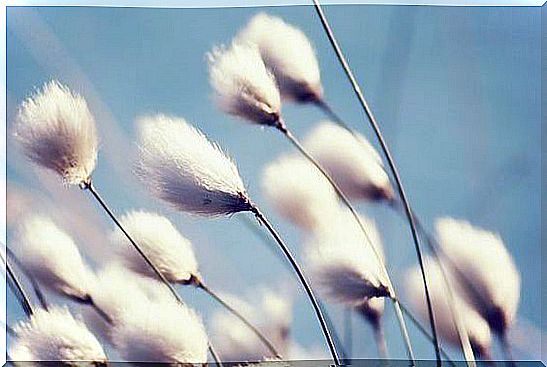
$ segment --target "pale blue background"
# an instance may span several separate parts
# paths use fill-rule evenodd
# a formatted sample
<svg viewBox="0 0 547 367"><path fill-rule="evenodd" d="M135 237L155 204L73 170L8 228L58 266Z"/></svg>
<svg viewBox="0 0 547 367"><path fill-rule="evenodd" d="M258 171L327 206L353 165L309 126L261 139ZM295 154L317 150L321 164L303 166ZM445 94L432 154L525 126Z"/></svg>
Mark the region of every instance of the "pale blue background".
<svg viewBox="0 0 547 367"><path fill-rule="evenodd" d="M446 215L460 217L501 234L522 273L522 294L519 317L541 330L541 233L540 200L541 178L541 73L541 8L374 6L328 6L325 10L392 148L414 209L430 227L435 217ZM259 183L263 165L290 147L276 132L250 126L223 115L212 103L204 54L215 44L227 42L259 8L199 9L60 8L8 8L7 56L8 129L19 102L39 85L55 77L86 96L97 118L103 143L94 181L117 212L140 207L165 211L193 241L205 277L214 288L243 295L258 285L280 286L294 279L277 257L236 218L209 221L171 212L162 203L155 203L133 179L129 170L134 147L133 119L140 114L159 112L184 116L221 144L235 158L251 194L276 223L293 249L298 252L299 232L276 216L262 196ZM16 152L8 136L8 193L32 189L34 195L47 196L68 220L81 223L75 234L93 262L99 265L108 254L108 245L100 238L112 226L79 190L59 188L48 176L41 185L30 166ZM262 8L300 27L316 45L327 99L351 125L373 138L312 7ZM376 219L383 233L387 256L398 285L405 269L417 262L406 224L386 209L363 205L361 209ZM295 301L293 336L303 346L324 346L307 301L299 292ZM314 107L284 105L286 119L299 137L323 117ZM375 357L377 353L368 327L355 318L354 357ZM391 357L405 357L394 316L388 306L385 323ZM207 317L213 309L209 300L195 292L184 290L185 298ZM412 335L418 358L433 358L433 350L412 327ZM530 340L528 351L515 350L517 358L540 359L540 340ZM8 315L11 325L22 315L10 294L8 298ZM343 335L342 315L338 307L328 307L334 321ZM86 229L96 223L103 225L97 230ZM35 210L46 204L33 202Z"/></svg>

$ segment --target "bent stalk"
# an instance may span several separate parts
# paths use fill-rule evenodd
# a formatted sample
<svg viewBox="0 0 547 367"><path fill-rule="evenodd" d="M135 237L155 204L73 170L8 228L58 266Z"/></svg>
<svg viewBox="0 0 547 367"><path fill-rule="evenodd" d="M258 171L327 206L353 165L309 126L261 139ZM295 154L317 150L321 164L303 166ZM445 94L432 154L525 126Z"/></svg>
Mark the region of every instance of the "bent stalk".
<svg viewBox="0 0 547 367"><path fill-rule="evenodd" d="M403 201L406 214L412 235L419 264L422 275L431 329L434 342L435 353L438 366L442 365L438 339L431 300L422 256L420 243L416 228L407 197L395 164L378 124L360 88L338 43L322 9L318 0L313 0L314 6L326 33L339 61L343 68L362 107L366 114L380 144L394 178L402 201Z"/></svg>

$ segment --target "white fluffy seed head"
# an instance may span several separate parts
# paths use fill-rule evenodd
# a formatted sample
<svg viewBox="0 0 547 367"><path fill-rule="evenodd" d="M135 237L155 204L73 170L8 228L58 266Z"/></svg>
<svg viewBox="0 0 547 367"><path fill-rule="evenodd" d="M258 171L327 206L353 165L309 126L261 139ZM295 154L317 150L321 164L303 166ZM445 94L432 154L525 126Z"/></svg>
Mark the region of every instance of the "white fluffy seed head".
<svg viewBox="0 0 547 367"><path fill-rule="evenodd" d="M459 339L456 327L453 320L452 313L449 303L449 296L440 267L432 258L426 257L424 260L428 282L429 289L432 301L437 329L441 337L447 342L456 346L460 345ZM465 302L457 292L454 295L455 307L459 313L464 326L467 332L474 351L484 355L489 353L491 345L491 332L488 324L469 304ZM426 303L424 297L424 291L422 277L418 267L408 270L405 277L407 297L412 308L416 310L420 318L425 322L429 322L429 315ZM449 279L455 290L457 290L455 280L448 274Z"/></svg>
<svg viewBox="0 0 547 367"><path fill-rule="evenodd" d="M389 178L385 170L380 156L373 146L359 133L356 138L353 134L332 122L324 121L311 131L304 141L304 144L308 150L328 172L344 193L350 198L372 200L392 200L394 195Z"/></svg>
<svg viewBox="0 0 547 367"><path fill-rule="evenodd" d="M141 211L133 211L124 215L120 220L123 227L137 243L141 249L169 282L182 283L189 281L192 276L199 276L197 261L194 254L191 242L181 234L169 219L156 213ZM125 235L117 228L111 235L111 241L115 244L117 261L137 273L152 277L157 277L141 255L131 247Z"/></svg>
<svg viewBox="0 0 547 367"><path fill-rule="evenodd" d="M35 215L25 218L16 230L15 239L17 246L15 250L19 259L27 271L44 286L53 291L64 296L76 298L82 300L86 298L94 281L94 275L83 260L78 248L71 237L63 231L49 218L41 215Z"/></svg>
<svg viewBox="0 0 547 367"><path fill-rule="evenodd" d="M455 267L453 273L461 285L464 294L469 303L488 321L493 331L503 334L513 322L517 312L520 295L520 275L512 258L499 235L489 231L473 226L466 221L449 218L437 219L436 228L437 234L441 247Z"/></svg>
<svg viewBox="0 0 547 367"><path fill-rule="evenodd" d="M91 295L94 303L111 318L114 325L118 324L124 314L134 307L138 307L153 300L165 302L172 302L173 298L168 289L161 283L149 277L143 276L133 272L128 272L126 268L122 267L117 263L111 263L98 271L95 284L91 291ZM86 322L96 334L101 336L105 340L112 344L112 325L108 324L103 318L98 315L96 311L90 308L85 308L84 315Z"/></svg>
<svg viewBox="0 0 547 367"><path fill-rule="evenodd" d="M17 336L15 341L9 352L14 361L66 361L69 365L84 361L95 362L106 362L107 358L101 345L94 335L90 332L82 321L73 317L67 308L53 307L48 311L37 309L28 321L21 322L14 328Z"/></svg>
<svg viewBox="0 0 547 367"><path fill-rule="evenodd" d="M253 291L253 299L259 296L259 303L255 306L240 298L232 295L222 295L223 299L242 314L270 339L278 351L283 354L288 350L289 344L288 336L292 319L292 303L289 297L280 292L264 288ZM250 329L237 318L224 310L220 310L213 315L211 328L215 346L226 361L259 361L271 357L271 353Z"/></svg>
<svg viewBox="0 0 547 367"><path fill-rule="evenodd" d="M229 158L225 154L218 145L208 140L203 133L180 118L158 115L140 118L138 123L139 156L136 166L135 172L152 193L157 197L167 202L179 210L198 215L209 216L227 215L250 209L247 193L235 163Z"/></svg>
<svg viewBox="0 0 547 367"><path fill-rule="evenodd" d="M126 361L175 363L207 363L208 338L200 317L191 309L175 302L165 302L151 301L142 303L137 307L132 307L123 314L119 322L113 327L112 334L113 343L120 354Z"/></svg>
<svg viewBox="0 0 547 367"><path fill-rule="evenodd" d="M240 41L255 44L258 48L265 64L275 76L280 88L283 97L298 102L311 102L321 100L323 93L319 66L314 48L307 37L300 29L288 24L281 19L264 13L259 13L253 17L245 28L239 34L237 38Z"/></svg>
<svg viewBox="0 0 547 367"><path fill-rule="evenodd" d="M94 118L89 110L85 99L79 95L71 91L65 86L56 81L50 81L39 91L21 103L15 123L14 133L16 140L22 147L25 155L35 163L60 175L66 184L79 184L90 177L95 167L98 149L98 141Z"/></svg>
<svg viewBox="0 0 547 367"><path fill-rule="evenodd" d="M250 122L266 125L277 125L280 116L281 106L280 93L274 77L267 69L256 45L233 42L230 47L217 47L208 54L209 64L210 82L215 92L219 106L226 113L240 117Z"/></svg>
<svg viewBox="0 0 547 367"><path fill-rule="evenodd" d="M306 260L313 279L322 293L331 301L341 303L353 307L362 304L366 299L377 296L386 296L387 285L381 265L371 247L353 217L346 211L340 209L339 215L333 217L329 228L316 232L313 237L308 240L306 248ZM380 237L374 222L364 217L360 217L367 231L368 237L382 257L382 246Z"/></svg>
<svg viewBox="0 0 547 367"><path fill-rule="evenodd" d="M273 205L279 214L291 222L305 230L310 231L326 223L330 213L338 209L338 201L334 189L317 168L307 161L299 157L289 156L283 156L268 165L263 171L262 180L262 189L271 205Z"/></svg>

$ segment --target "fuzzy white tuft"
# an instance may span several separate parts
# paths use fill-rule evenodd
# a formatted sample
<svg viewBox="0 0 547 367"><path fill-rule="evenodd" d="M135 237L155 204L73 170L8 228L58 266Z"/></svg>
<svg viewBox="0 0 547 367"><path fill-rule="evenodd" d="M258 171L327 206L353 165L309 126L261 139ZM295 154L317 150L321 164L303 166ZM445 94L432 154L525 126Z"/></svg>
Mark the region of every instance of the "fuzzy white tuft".
<svg viewBox="0 0 547 367"><path fill-rule="evenodd" d="M262 176L262 188L267 198L270 202L282 216L298 226L308 231L327 223L330 213L338 209L338 200L334 189L322 174L309 162L299 157L289 156L283 156L268 165L265 169Z"/></svg>
<svg viewBox="0 0 547 367"><path fill-rule="evenodd" d="M208 140L203 133L189 124L184 119L160 115L145 117L138 120L139 147L139 159L136 166L136 173L155 196L169 203L177 209L194 214L206 216L228 215L233 213L250 209L245 187L234 162L226 156L218 145Z"/></svg>
<svg viewBox="0 0 547 367"><path fill-rule="evenodd" d="M281 292L277 292L271 289L264 288L253 291L253 299L259 296L260 302L256 307L241 298L231 295L222 295L224 299L261 330L273 343L281 354L285 354L288 350L289 344L288 336L292 319L292 303L289 297ZM270 352L251 330L233 315L221 309L213 315L211 327L214 344L225 360L230 361L259 361L271 356Z"/></svg>
<svg viewBox="0 0 547 367"><path fill-rule="evenodd" d="M499 235L473 226L466 221L449 218L437 219L436 228L440 245L457 270L452 272L457 278L468 301L489 323L492 329L499 333L504 333L513 322L517 312L520 294L520 275L512 258Z"/></svg>
<svg viewBox="0 0 547 367"><path fill-rule="evenodd" d="M389 178L385 170L380 156L373 146L368 142L364 136L359 135L357 140L353 134L341 127L331 122L323 121L306 137L304 144L308 150L328 172L344 193L351 198L373 200L392 199L394 195Z"/></svg>
<svg viewBox="0 0 547 367"><path fill-rule="evenodd" d="M90 332L82 321L73 317L67 308L53 307L48 311L41 309L35 311L29 320L18 324L15 328L17 336L14 344L10 349L10 356L16 361L28 362L33 361L64 361L69 365L84 361L95 362L106 362L107 358L101 345L94 335Z"/></svg>
<svg viewBox="0 0 547 367"><path fill-rule="evenodd" d="M307 37L300 29L288 24L281 19L264 13L260 13L254 16L247 25L239 34L237 39L243 42L253 43L257 46L266 65L273 73L279 85L282 94L285 98L301 102L316 101L322 98L322 90L319 66L314 48Z"/></svg>
<svg viewBox="0 0 547 367"><path fill-rule="evenodd" d="M429 290L431 295L437 329L441 337L448 342L456 346L460 345L458 334L453 319L449 303L449 298L440 266L433 259L426 257L424 260L428 281ZM461 317L468 334L473 349L484 356L489 353L491 342L491 333L487 322L468 304L464 301L458 293L454 293L454 297L455 305ZM408 271L405 277L406 285L406 291L411 307L417 311L420 318L425 322L429 322L429 315L426 303L424 299L424 294L422 276L419 268L413 268ZM451 284L455 284L454 280L450 278Z"/></svg>
<svg viewBox="0 0 547 367"><path fill-rule="evenodd" d="M228 113L258 124L273 125L277 124L280 114L281 106L280 93L274 77L267 69L256 45L244 44L235 42L229 47L218 47L208 54L209 64L210 82L216 94L218 103L221 109Z"/></svg>
<svg viewBox="0 0 547 367"><path fill-rule="evenodd" d="M172 296L166 287L160 282L148 277L142 276L136 273L130 272L116 263L111 263L100 270L97 274L95 284L91 291L91 295L95 304L110 317L114 325L118 324L124 314L134 307L141 307L140 305L145 304L153 300L167 302L173 302ZM83 311L86 322L96 334L100 336L112 344L112 325L109 324L92 309L87 308Z"/></svg>
<svg viewBox="0 0 547 367"><path fill-rule="evenodd" d="M94 274L85 263L76 245L71 237L57 226L52 220L45 216L35 215L25 219L17 229L16 233L17 253L20 260L24 266L42 285L59 294L83 300L87 298L90 289L94 281Z"/></svg>
<svg viewBox="0 0 547 367"><path fill-rule="evenodd" d="M380 324L382 316L383 316L385 307L385 298L370 298L364 301L361 305L356 306L356 311L366 319L373 327L378 328Z"/></svg>
<svg viewBox="0 0 547 367"><path fill-rule="evenodd" d="M142 303L136 307L131 308L121 316L120 320L114 327L112 331L112 341L120 355L127 361L178 363L207 363L208 338L202 322L198 315L191 309L175 302L162 302L152 301Z"/></svg>
<svg viewBox="0 0 547 367"><path fill-rule="evenodd" d="M377 296L385 296L387 284L381 266L376 257L374 251L368 243L363 233L347 211L340 209L339 215L332 218L330 227L316 232L312 238L308 240L306 248L306 260L312 277L323 294L332 301L352 306L357 306L363 303L366 299ZM367 231L368 237L379 253L382 254L382 246L380 236L374 222L366 218L360 217Z"/></svg>
<svg viewBox="0 0 547 367"><path fill-rule="evenodd" d="M193 276L199 276L197 261L194 254L191 242L183 236L171 222L164 216L154 213L142 211L133 211L124 215L120 220L123 227L139 245L142 250L169 282L183 283L189 280ZM156 276L139 253L128 246L127 237L117 228L111 235L111 240L116 246L117 260L136 273L152 277Z"/></svg>
<svg viewBox="0 0 547 367"><path fill-rule="evenodd" d="M98 141L94 119L84 98L72 92L65 86L56 81L51 81L43 86L41 90L22 102L16 119L14 135L16 139L22 147L25 154L29 159L41 166L51 170L60 175L66 184L79 184L90 177L95 167L98 149Z"/></svg>

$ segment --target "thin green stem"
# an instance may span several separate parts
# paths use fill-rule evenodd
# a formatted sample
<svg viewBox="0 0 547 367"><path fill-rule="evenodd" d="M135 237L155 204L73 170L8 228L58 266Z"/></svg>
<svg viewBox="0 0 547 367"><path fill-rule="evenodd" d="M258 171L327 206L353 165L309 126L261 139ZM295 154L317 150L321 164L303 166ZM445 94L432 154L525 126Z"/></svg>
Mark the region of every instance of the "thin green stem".
<svg viewBox="0 0 547 367"><path fill-rule="evenodd" d="M420 243L413 217L411 213L410 205L403 186L396 166L386 142L382 134L379 126L365 98L337 41L318 0L313 0L314 6L326 33L339 61L343 68L360 103L364 110L380 144L394 178L402 201L403 201L415 248L422 276L431 329L434 342L435 353L438 366L442 365L438 339L434 317L433 309L424 266Z"/></svg>

